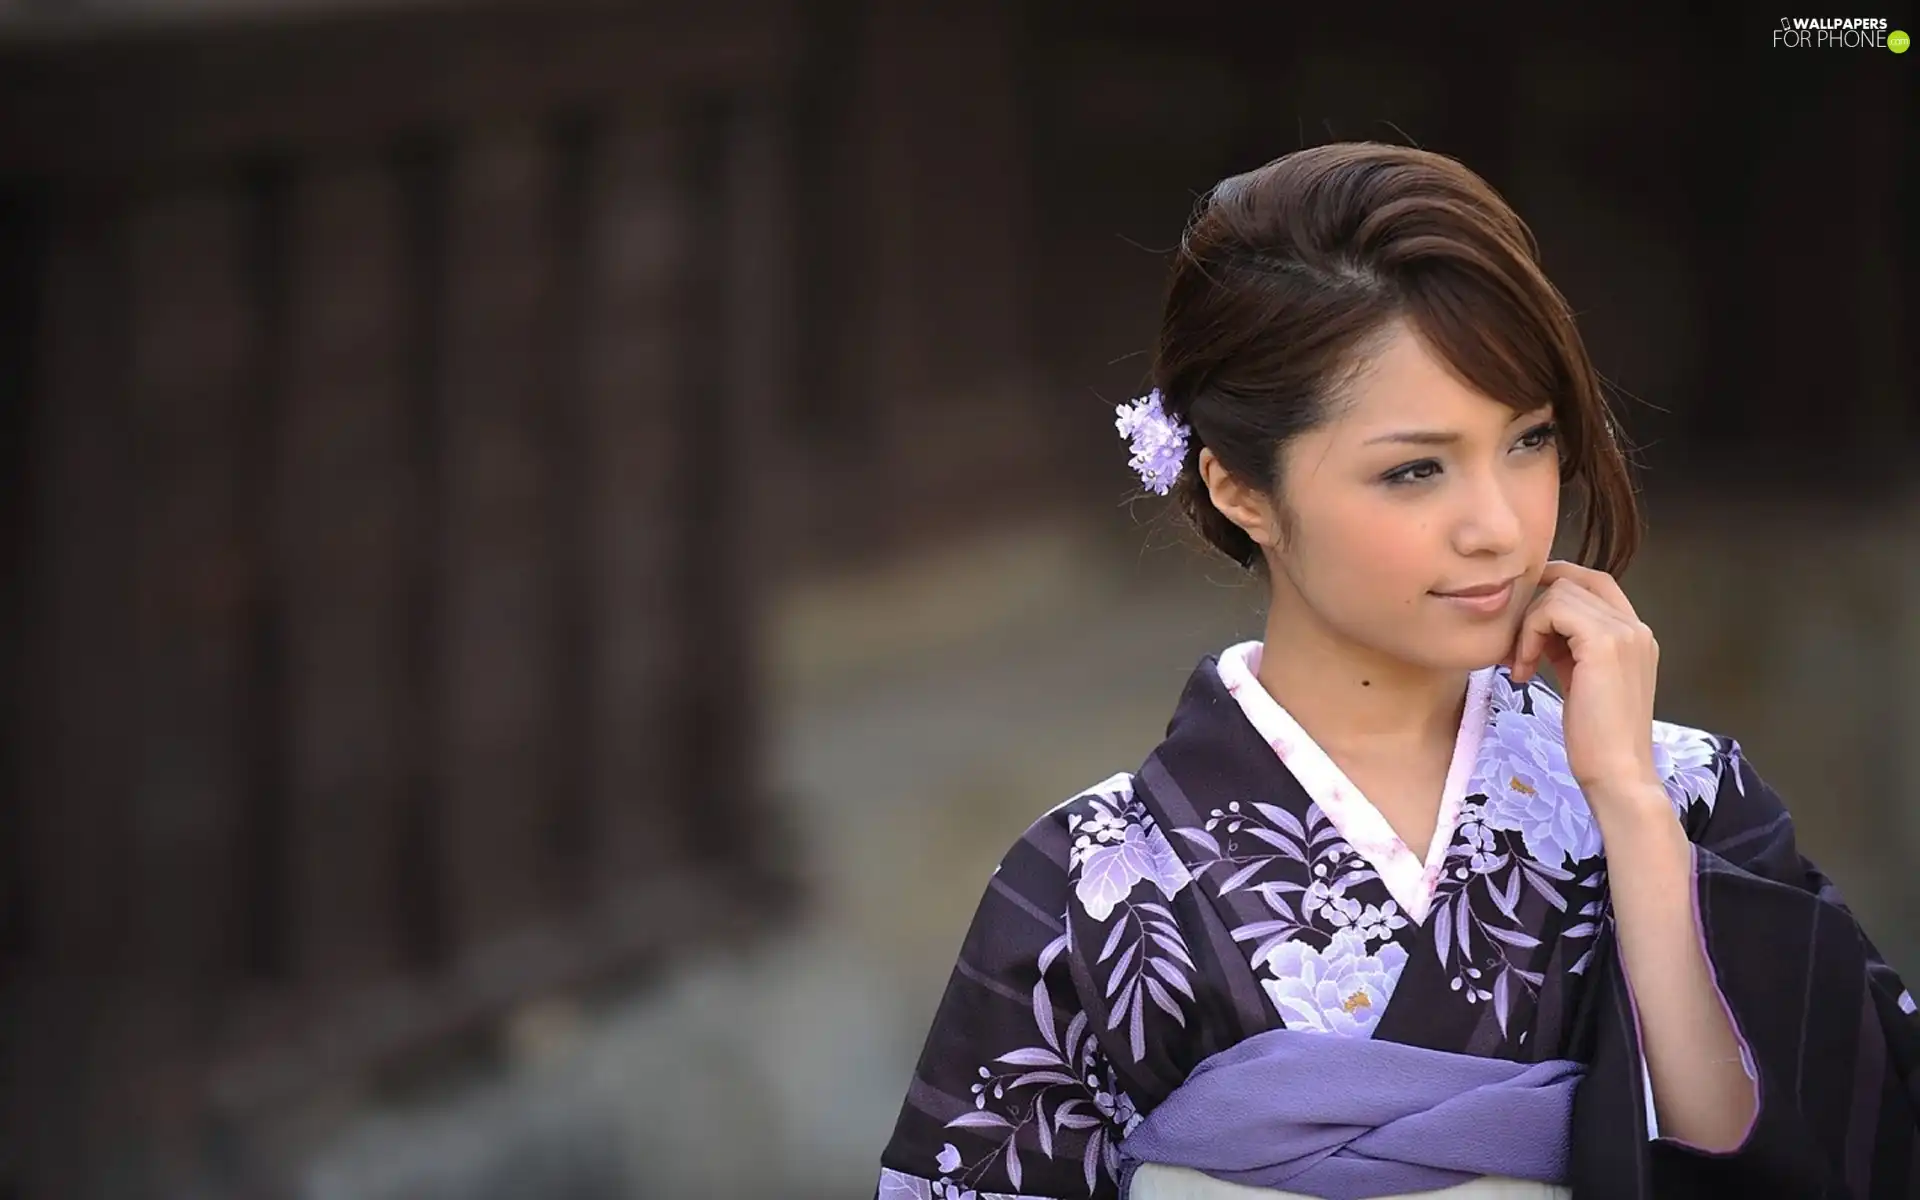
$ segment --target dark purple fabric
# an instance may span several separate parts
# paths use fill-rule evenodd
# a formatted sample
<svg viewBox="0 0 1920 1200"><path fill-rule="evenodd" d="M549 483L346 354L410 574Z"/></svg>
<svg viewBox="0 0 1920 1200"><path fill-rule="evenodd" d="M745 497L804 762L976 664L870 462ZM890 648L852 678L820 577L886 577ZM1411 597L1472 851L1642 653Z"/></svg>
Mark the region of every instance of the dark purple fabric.
<svg viewBox="0 0 1920 1200"><path fill-rule="evenodd" d="M1372 867L1345 841L1241 710L1209 655L1192 673L1163 740L1135 771L1114 775L1040 816L1006 853L982 891L881 1161L886 1196L964 1195L1119 1200L1121 1144L1207 1061L1292 1021L1312 1021L1295 994L1305 985L1332 982L1351 1001L1367 980L1398 969L1390 994L1343 1011L1355 1029L1336 1034L1302 1023L1294 1032L1362 1044L1369 1055L1391 1046L1494 1061L1497 1070L1568 1060L1587 1064L1573 1107L1567 1177L1576 1200L1705 1200L1824 1196L1879 1200L1920 1199L1920 1021L1912 994L1868 939L1830 880L1799 853L1787 808L1731 738L1669 725L1661 736L1683 749L1666 784L1695 851L1697 913L1713 975L1753 1061L1761 1104L1750 1138L1735 1152L1717 1155L1649 1134L1642 1050L1613 925L1604 851L1588 817L1563 822L1540 789L1563 773L1562 701L1536 679L1520 686L1496 672L1488 736L1425 921L1406 920ZM1321 1109L1315 1073L1300 1070L1275 1092Z"/></svg>
<svg viewBox="0 0 1920 1200"><path fill-rule="evenodd" d="M1256 1035L1205 1061L1119 1144L1124 1175L1130 1182L1135 1163L1189 1167L1225 1181L1340 1200L1352 1200L1453 1186L1487 1174L1561 1184L1567 1181L1573 1098L1584 1067L1567 1059L1522 1063L1369 1039L1279 1029Z"/></svg>

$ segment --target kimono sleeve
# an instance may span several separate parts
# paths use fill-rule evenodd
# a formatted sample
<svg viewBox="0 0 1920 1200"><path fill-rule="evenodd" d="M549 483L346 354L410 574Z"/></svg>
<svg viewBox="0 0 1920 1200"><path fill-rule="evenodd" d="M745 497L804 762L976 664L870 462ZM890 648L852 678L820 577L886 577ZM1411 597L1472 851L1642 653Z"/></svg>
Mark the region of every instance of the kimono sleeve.
<svg viewBox="0 0 1920 1200"><path fill-rule="evenodd" d="M1797 850L1792 820L1778 795L1747 762L1736 742L1725 741L1719 783L1710 802L1693 801L1686 816L1694 849L1696 916L1708 959L1758 1085L1759 1107L1746 1140L1731 1154L1714 1154L1665 1137L1652 1143L1648 1178L1653 1196L1849 1196L1858 1199L1920 1195L1915 1152L1920 1149L1920 1032L1911 995L1868 938L1832 883Z"/></svg>
<svg viewBox="0 0 1920 1200"><path fill-rule="evenodd" d="M1115 1146L1134 1111L1097 1041L1073 979L1067 921L1071 838L1067 822L1071 802L1035 823L1009 851L993 875L973 917L907 1091L895 1130L881 1157L880 1200L932 1200L949 1197L1109 1200L1118 1196Z"/></svg>

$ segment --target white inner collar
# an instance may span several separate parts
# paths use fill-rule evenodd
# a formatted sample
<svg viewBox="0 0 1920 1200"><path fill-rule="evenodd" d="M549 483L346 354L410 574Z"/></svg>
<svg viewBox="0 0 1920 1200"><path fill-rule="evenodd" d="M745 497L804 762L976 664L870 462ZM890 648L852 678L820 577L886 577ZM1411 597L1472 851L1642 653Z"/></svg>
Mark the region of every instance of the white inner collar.
<svg viewBox="0 0 1920 1200"><path fill-rule="evenodd" d="M1372 866L1399 907L1416 923L1424 923L1465 798L1466 788L1489 720L1489 699L1495 666L1470 673L1464 710L1441 797L1432 840L1423 857L1415 855L1382 814L1292 716L1264 689L1257 677L1264 645L1258 640L1236 644L1218 655L1219 675L1251 723L1346 842Z"/></svg>

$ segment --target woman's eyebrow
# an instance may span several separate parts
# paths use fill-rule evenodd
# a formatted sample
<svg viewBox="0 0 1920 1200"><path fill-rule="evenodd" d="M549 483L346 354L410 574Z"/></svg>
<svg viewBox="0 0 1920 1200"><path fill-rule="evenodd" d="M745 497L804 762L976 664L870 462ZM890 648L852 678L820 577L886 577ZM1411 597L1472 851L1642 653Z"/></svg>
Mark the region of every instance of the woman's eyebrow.
<svg viewBox="0 0 1920 1200"><path fill-rule="evenodd" d="M1418 445L1449 445L1463 440L1463 435L1459 431L1439 430L1403 430L1377 435L1366 440L1362 445L1371 445L1379 443L1402 443ZM1539 409L1515 414L1509 424L1514 424L1551 411L1546 405Z"/></svg>
<svg viewBox="0 0 1920 1200"><path fill-rule="evenodd" d="M1369 445L1388 442L1405 443L1420 445L1445 445L1455 443L1462 440L1462 435L1456 431L1424 430L1408 430L1388 433L1369 438L1362 444Z"/></svg>

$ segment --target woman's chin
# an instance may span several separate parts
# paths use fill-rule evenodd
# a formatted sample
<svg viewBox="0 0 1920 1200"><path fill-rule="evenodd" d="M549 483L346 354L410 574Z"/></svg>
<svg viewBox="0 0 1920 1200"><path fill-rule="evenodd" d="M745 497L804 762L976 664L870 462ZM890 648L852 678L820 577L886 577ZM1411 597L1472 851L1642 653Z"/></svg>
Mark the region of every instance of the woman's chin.
<svg viewBox="0 0 1920 1200"><path fill-rule="evenodd" d="M1479 636L1436 638L1434 644L1423 657L1437 668L1472 672L1500 664L1504 661L1512 649L1513 635L1505 630L1490 630L1487 634Z"/></svg>
<svg viewBox="0 0 1920 1200"><path fill-rule="evenodd" d="M1390 658L1424 670L1472 672L1502 663L1511 651L1518 622L1510 619L1463 630L1457 625L1441 628L1421 627L1384 630L1378 640L1355 632L1355 640Z"/></svg>

